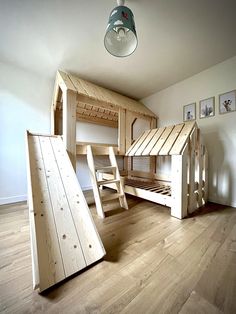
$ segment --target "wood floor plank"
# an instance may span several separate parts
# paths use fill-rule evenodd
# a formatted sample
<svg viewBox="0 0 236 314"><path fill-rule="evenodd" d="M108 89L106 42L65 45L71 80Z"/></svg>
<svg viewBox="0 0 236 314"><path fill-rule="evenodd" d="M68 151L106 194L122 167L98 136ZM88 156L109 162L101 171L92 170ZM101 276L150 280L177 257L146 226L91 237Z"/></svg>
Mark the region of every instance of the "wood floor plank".
<svg viewBox="0 0 236 314"><path fill-rule="evenodd" d="M198 313L207 314L223 314L223 312L221 311L195 292L196 291L193 291L187 301L184 305L179 313L180 314Z"/></svg>
<svg viewBox="0 0 236 314"><path fill-rule="evenodd" d="M216 210L207 210L199 214L181 221L170 216L169 209L158 205L133 198L128 198L130 211L122 211L117 214L109 216L104 222L96 218L94 205L90 206L98 231L105 243L107 254L103 261L52 289L42 296L32 291L32 283L27 205L14 206L12 212L10 207L0 207L1 216L0 221L4 227L4 220L7 227L0 230L0 312L7 313L130 313L231 313L235 313L236 277L235 245L236 241L236 209L215 206Z"/></svg>

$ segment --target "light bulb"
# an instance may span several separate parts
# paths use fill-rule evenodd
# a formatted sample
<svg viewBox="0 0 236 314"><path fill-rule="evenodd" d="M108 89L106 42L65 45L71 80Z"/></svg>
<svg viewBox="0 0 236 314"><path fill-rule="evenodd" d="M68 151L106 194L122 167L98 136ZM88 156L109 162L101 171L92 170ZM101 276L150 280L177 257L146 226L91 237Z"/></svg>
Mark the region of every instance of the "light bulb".
<svg viewBox="0 0 236 314"><path fill-rule="evenodd" d="M124 28L120 27L117 32L117 40L120 41L125 39L126 37L126 33Z"/></svg>

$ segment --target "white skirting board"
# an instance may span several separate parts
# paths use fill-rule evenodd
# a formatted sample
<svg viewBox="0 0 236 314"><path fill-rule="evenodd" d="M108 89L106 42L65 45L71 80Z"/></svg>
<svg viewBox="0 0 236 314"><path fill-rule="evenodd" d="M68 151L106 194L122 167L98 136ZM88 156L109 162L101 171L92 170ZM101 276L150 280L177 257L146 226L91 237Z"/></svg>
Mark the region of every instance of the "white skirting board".
<svg viewBox="0 0 236 314"><path fill-rule="evenodd" d="M5 205L15 203L22 202L27 200L27 195L20 195L18 196L14 196L10 197L0 198L0 205Z"/></svg>

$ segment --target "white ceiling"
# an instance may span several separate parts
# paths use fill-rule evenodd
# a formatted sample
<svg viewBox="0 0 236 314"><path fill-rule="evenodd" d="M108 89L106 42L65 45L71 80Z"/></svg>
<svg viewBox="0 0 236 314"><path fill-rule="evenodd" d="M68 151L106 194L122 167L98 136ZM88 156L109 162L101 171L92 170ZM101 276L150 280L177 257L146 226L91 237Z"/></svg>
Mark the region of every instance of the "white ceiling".
<svg viewBox="0 0 236 314"><path fill-rule="evenodd" d="M0 0L0 61L7 62L52 79L55 75L55 71L59 68L78 75L93 82L136 98L142 98L164 88L193 75L236 54L236 0L127 0L125 4L131 8L135 16L139 44L135 53L127 58L116 58L108 54L103 45L103 38L110 11L115 7L116 1L108 0Z"/></svg>

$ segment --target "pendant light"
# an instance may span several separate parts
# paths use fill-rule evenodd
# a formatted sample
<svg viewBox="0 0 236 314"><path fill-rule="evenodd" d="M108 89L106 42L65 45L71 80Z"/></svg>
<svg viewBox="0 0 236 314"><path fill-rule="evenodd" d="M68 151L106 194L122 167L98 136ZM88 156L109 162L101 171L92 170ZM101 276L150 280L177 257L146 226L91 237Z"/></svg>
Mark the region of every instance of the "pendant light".
<svg viewBox="0 0 236 314"><path fill-rule="evenodd" d="M108 23L104 40L104 45L108 52L114 56L119 57L125 57L131 55L135 50L137 46L137 38L134 19L134 16L132 12L128 7L124 6L125 1L117 0L117 4L118 6L113 9L110 15Z"/></svg>

